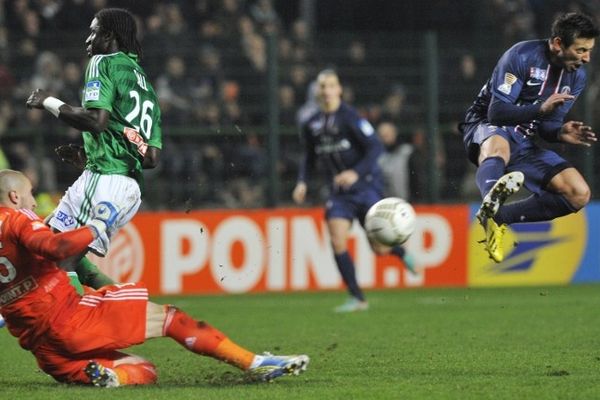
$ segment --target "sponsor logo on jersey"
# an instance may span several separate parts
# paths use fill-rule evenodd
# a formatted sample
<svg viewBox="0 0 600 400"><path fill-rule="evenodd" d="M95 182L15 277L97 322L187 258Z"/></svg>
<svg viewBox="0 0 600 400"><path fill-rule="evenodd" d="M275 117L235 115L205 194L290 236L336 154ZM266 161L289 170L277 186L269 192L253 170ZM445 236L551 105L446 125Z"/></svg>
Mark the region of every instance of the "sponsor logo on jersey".
<svg viewBox="0 0 600 400"><path fill-rule="evenodd" d="M517 80L516 76L512 74L507 72L504 76L504 83L498 87L498 90L502 93L506 94L510 94L512 86Z"/></svg>
<svg viewBox="0 0 600 400"><path fill-rule="evenodd" d="M27 294L38 287L36 280L30 276L23 280L16 283L11 287L1 292L0 293L0 306L4 306L11 303Z"/></svg>
<svg viewBox="0 0 600 400"><path fill-rule="evenodd" d="M529 77L534 80L545 81L547 76L547 72L546 69L542 69L537 67L531 67L529 73Z"/></svg>
<svg viewBox="0 0 600 400"><path fill-rule="evenodd" d="M139 133L139 132L134 129L128 127L124 127L124 134L127 140L136 146L139 153L144 156L147 150L148 145L147 144Z"/></svg>
<svg viewBox="0 0 600 400"><path fill-rule="evenodd" d="M67 214L62 211L58 211L58 212L55 217L58 221L62 222L66 227L73 225L75 221L73 217Z"/></svg>
<svg viewBox="0 0 600 400"><path fill-rule="evenodd" d="M95 101L99 100L100 96L101 81L91 81L86 84L86 85L84 93L84 101Z"/></svg>
<svg viewBox="0 0 600 400"><path fill-rule="evenodd" d="M341 141L330 143L325 143L315 146L315 154L324 154L338 152L350 149L352 144L346 139L339 140Z"/></svg>

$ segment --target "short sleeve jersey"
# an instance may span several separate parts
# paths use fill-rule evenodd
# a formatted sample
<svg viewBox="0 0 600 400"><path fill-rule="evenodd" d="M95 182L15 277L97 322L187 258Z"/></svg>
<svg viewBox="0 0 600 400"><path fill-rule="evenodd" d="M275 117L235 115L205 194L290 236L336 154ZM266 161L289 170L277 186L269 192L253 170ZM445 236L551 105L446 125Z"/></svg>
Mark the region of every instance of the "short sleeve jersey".
<svg viewBox="0 0 600 400"><path fill-rule="evenodd" d="M82 106L87 109L104 109L111 113L107 129L99 134L83 132L84 147L87 155L86 169L102 174L118 174L130 176L141 183L142 161L148 146L162 148L161 114L157 96L144 71L137 62L135 55L119 52L111 54L95 55L90 60L86 71L83 92Z"/></svg>

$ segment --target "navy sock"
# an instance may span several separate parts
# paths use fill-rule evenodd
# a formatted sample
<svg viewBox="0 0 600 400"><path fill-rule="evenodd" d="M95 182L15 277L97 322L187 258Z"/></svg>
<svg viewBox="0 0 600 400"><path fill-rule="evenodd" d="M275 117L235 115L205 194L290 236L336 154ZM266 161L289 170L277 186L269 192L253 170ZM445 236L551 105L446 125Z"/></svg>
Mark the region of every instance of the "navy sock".
<svg viewBox="0 0 600 400"><path fill-rule="evenodd" d="M479 166L476 173L476 182L481 194L482 198L489 192L498 179L504 175L505 171L505 165L504 160L500 157L490 157L482 161Z"/></svg>
<svg viewBox="0 0 600 400"><path fill-rule="evenodd" d="M343 280L352 296L362 301L366 300L357 282L355 272L355 268L352 259L347 251L340 254L335 254L335 260Z"/></svg>
<svg viewBox="0 0 600 400"><path fill-rule="evenodd" d="M406 252L404 248L402 246L398 245L396 246L395 246L391 249L391 253L399 258L403 260Z"/></svg>
<svg viewBox="0 0 600 400"><path fill-rule="evenodd" d="M546 192L541 195L532 195L526 199L508 204L502 206L494 217L495 221L500 224L509 224L523 222L549 221L550 220L579 211L572 206L563 195Z"/></svg>

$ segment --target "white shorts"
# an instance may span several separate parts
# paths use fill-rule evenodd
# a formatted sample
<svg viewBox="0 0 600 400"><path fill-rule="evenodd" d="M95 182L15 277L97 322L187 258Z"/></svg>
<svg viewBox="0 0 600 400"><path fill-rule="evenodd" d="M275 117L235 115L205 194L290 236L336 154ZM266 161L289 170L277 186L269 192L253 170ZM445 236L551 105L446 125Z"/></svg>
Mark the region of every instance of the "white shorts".
<svg viewBox="0 0 600 400"><path fill-rule="evenodd" d="M102 201L109 201L122 211L120 215L113 226L90 244L89 249L101 257L107 254L111 238L118 230L132 219L141 204L141 195L138 183L132 178L122 175L104 175L85 170L75 182L68 189L48 222L51 227L61 232L72 230L87 224L90 220L93 207Z"/></svg>

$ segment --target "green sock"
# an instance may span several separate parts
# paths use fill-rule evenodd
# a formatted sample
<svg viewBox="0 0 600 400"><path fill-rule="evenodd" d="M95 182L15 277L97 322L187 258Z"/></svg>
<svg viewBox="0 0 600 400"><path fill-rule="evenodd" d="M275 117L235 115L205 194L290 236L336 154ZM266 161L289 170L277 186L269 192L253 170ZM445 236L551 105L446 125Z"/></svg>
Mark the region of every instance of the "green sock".
<svg viewBox="0 0 600 400"><path fill-rule="evenodd" d="M115 283L113 280L103 273L100 270L97 266L90 261L87 257L83 257L78 263L76 269L77 274L80 280L84 285L97 289L103 286L110 285Z"/></svg>
<svg viewBox="0 0 600 400"><path fill-rule="evenodd" d="M71 285L73 286L78 294L83 295L84 291L83 287L80 281L79 281L77 273L74 271L68 271L67 274L69 276Z"/></svg>

